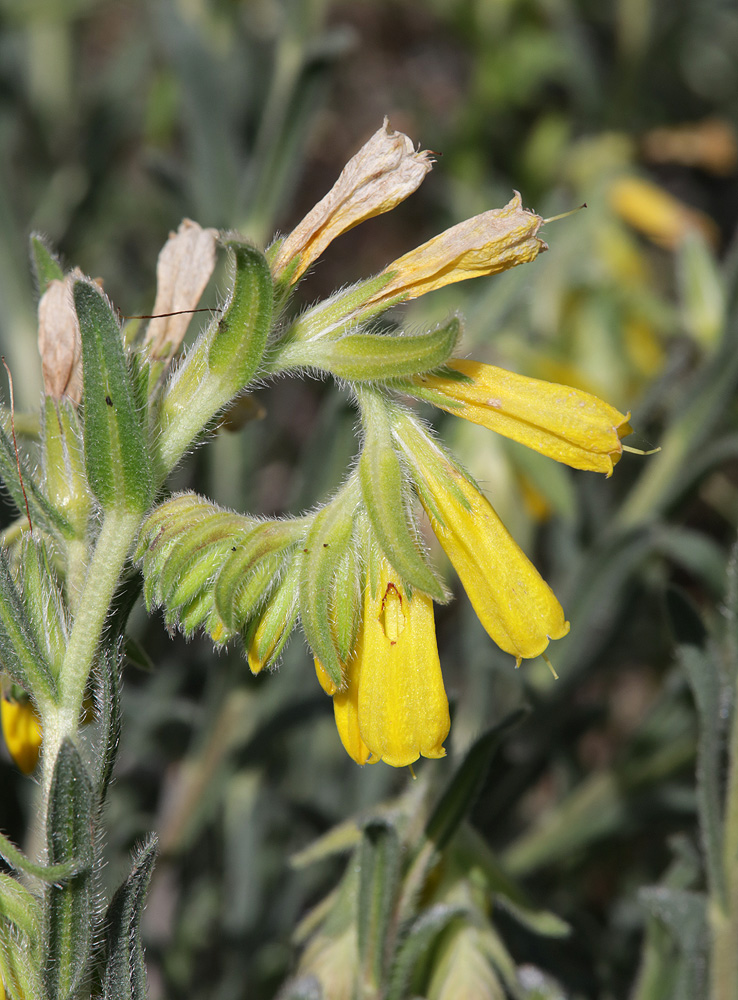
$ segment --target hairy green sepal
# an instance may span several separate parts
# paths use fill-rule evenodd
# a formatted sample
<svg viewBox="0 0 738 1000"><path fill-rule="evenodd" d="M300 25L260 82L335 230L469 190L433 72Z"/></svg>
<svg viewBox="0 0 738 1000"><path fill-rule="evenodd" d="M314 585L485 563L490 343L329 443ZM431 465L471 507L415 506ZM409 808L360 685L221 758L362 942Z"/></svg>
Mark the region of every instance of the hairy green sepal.
<svg viewBox="0 0 738 1000"><path fill-rule="evenodd" d="M424 557L409 521L404 490L406 477L394 444L391 422L383 401L376 393L363 392L360 398L365 435L364 445L359 463L359 475L364 503L374 532L385 555L405 583L426 593L439 602L445 601L444 591Z"/></svg>
<svg viewBox="0 0 738 1000"><path fill-rule="evenodd" d="M314 655L321 663L337 688L343 684L341 656L331 623L336 571L351 544L354 527L354 517L358 501L357 481L353 477L339 494L316 514L304 544L300 585L300 614L303 630Z"/></svg>
<svg viewBox="0 0 738 1000"><path fill-rule="evenodd" d="M368 333L350 333L338 340L320 340L310 347L310 363L329 371L335 376L353 381L386 381L414 375L434 369L444 363L453 352L460 333L460 321L456 318L435 330L415 336L396 336Z"/></svg>

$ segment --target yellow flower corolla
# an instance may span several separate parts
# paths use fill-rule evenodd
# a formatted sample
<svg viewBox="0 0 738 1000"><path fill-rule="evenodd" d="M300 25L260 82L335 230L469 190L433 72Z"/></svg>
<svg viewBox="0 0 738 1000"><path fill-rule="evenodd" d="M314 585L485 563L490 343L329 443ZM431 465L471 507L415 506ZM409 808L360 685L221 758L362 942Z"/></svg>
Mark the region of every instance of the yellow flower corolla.
<svg viewBox="0 0 738 1000"><path fill-rule="evenodd" d="M646 179L628 175L618 177L610 186L609 199L612 210L626 222L657 244L668 249L675 249L690 231L698 230L713 245L718 241L718 229L713 220L703 213L686 205L661 188Z"/></svg>
<svg viewBox="0 0 738 1000"><path fill-rule="evenodd" d="M333 187L286 238L279 248L273 266L274 276L279 276L295 258L300 257L297 265L290 275L290 282L295 282L335 238L371 217L390 211L416 190L432 167L432 154L428 151L416 151L408 136L392 130L386 117L382 126L347 163Z"/></svg>
<svg viewBox="0 0 738 1000"><path fill-rule="evenodd" d="M446 755L443 744L450 727L448 704L443 682L435 634L433 602L427 595L417 592L408 597L400 580L386 561L382 560L376 590L367 582L364 598L363 621L355 651L345 668L345 688L337 690L318 661L315 669L324 689L333 696L335 720L342 743L351 757L360 764L382 761L397 768L411 764L421 756L436 758Z"/></svg>
<svg viewBox="0 0 738 1000"><path fill-rule="evenodd" d="M481 623L499 647L515 656L517 665L525 658L534 658L545 650L549 642L567 635L570 626L556 597L508 532L487 499L457 470L448 464L445 471L451 481L442 483L427 467L423 467L423 479L431 500L421 492L421 499L434 532L455 569Z"/></svg>
<svg viewBox="0 0 738 1000"><path fill-rule="evenodd" d="M566 386L528 377L473 360L454 360L446 366L465 377L466 381L438 375L418 375L414 382L433 392L433 402L441 408L506 436L558 461L578 469L601 472L611 475L615 464L622 455L621 438L633 432L628 422L629 416L589 393Z"/></svg>
<svg viewBox="0 0 738 1000"><path fill-rule="evenodd" d="M506 207L488 211L458 224L394 261L385 268L383 273L391 275L388 282L366 302L366 306L373 306L393 299L410 300L446 285L479 276L491 275L532 260L541 252L548 249L547 244L535 236L544 220L540 216L523 208L520 194L516 192Z"/></svg>
<svg viewBox="0 0 738 1000"><path fill-rule="evenodd" d="M24 774L31 774L37 765L42 738L40 722L30 701L18 701L1 697L0 702L0 715L3 733L8 750L16 764Z"/></svg>

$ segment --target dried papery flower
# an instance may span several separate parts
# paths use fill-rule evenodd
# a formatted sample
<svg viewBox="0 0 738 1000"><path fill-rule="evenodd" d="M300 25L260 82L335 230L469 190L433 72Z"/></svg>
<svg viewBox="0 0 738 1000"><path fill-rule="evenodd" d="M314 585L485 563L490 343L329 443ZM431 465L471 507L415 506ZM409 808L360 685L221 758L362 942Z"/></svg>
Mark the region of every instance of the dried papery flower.
<svg viewBox="0 0 738 1000"><path fill-rule="evenodd" d="M416 151L409 137L390 128L388 118L384 118L383 125L347 163L333 187L286 238L279 248L273 266L274 276L279 276L295 258L300 258L290 274L290 281L295 282L335 238L369 218L390 211L416 190L432 167L432 154L428 151Z"/></svg>
<svg viewBox="0 0 738 1000"><path fill-rule="evenodd" d="M204 229L190 219L184 219L175 233L171 233L158 258L157 269L157 291L153 312L154 318L150 321L145 338L151 356L160 359L173 356L182 342L191 320L191 314L187 311L195 308L211 276L215 266L218 231L212 228Z"/></svg>
<svg viewBox="0 0 738 1000"><path fill-rule="evenodd" d="M44 388L45 393L53 398L58 399L65 395L76 403L80 402L82 390L81 341L77 318L72 299L72 285L79 275L74 273L61 280L51 280L38 303L38 345L41 358Z"/></svg>
<svg viewBox="0 0 738 1000"><path fill-rule="evenodd" d="M548 249L547 244L536 235L544 220L535 213L523 208L520 194L516 192L505 208L491 210L464 221L447 230L389 264L382 273L391 275L390 281L366 301L367 308L392 300L407 301L449 284L479 276L490 275L533 260L539 253Z"/></svg>

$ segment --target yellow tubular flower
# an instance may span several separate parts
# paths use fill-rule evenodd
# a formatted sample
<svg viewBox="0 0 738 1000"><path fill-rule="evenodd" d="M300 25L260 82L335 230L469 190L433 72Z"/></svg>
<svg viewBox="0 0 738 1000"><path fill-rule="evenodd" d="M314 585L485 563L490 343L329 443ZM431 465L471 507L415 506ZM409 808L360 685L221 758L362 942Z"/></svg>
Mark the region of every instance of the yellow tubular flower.
<svg viewBox="0 0 738 1000"><path fill-rule="evenodd" d="M382 126L347 163L333 187L286 238L279 249L273 265L274 276L279 276L298 255L299 263L290 277L290 282L295 282L335 238L369 218L390 211L416 190L432 167L432 154L428 151L416 151L408 136L392 130L386 117Z"/></svg>
<svg viewBox="0 0 738 1000"><path fill-rule="evenodd" d="M451 726L435 636L433 601L417 590L409 600L399 579L386 561L382 560L377 592L373 594L370 580L365 591L363 633L357 655L360 664L358 683L358 713L361 736L375 757L395 767L411 764L421 755L432 758L445 756L443 742Z"/></svg>
<svg viewBox="0 0 738 1000"><path fill-rule="evenodd" d="M512 538L485 497L459 472L449 465L446 470L452 482L444 483L424 466L423 476L432 501L433 508L421 494L421 499L434 531L458 575L484 628L501 649L515 656L517 666L525 658L534 658L543 652L551 639L558 639L567 634L570 626L556 597L530 561Z"/></svg>
<svg viewBox="0 0 738 1000"><path fill-rule="evenodd" d="M421 755L435 759L445 755L443 744L451 725L436 642L432 599L417 591L409 599L399 579L386 561L382 560L376 593L368 580L364 598L364 617L356 649L345 670L346 689L337 691L318 661L315 669L325 691L333 696L335 720L343 745L351 757L360 764L382 761L398 768L413 763Z"/></svg>
<svg viewBox="0 0 738 1000"><path fill-rule="evenodd" d="M319 661L315 660L316 674L321 685L326 693L333 696L334 716L338 733L345 750L356 763L363 765L372 758L372 753L363 741L359 728L358 715L358 682L361 657L362 637L359 636L357 649L345 669L346 688L339 691L335 686Z"/></svg>
<svg viewBox="0 0 738 1000"><path fill-rule="evenodd" d="M467 220L447 230L388 265L383 272L392 276L387 284L366 302L366 306L372 306L398 297L404 300L413 299L448 284L479 276L490 275L533 260L539 253L548 249L547 244L535 236L544 220L540 216L523 208L520 194L516 191L513 198L503 209L491 210Z"/></svg>
<svg viewBox="0 0 738 1000"><path fill-rule="evenodd" d="M418 375L415 383L434 392L433 402L441 408L506 436L558 461L576 468L611 474L622 453L621 439L633 431L628 422L629 417L591 394L566 386L524 376L475 361L460 360L448 362L448 367L466 377L468 381L433 375ZM438 395L450 401L446 406Z"/></svg>
<svg viewBox="0 0 738 1000"><path fill-rule="evenodd" d="M42 738L40 722L30 701L20 701L10 700L3 697L0 701L0 715L4 737L9 752L20 770L25 774L31 774L37 765Z"/></svg>

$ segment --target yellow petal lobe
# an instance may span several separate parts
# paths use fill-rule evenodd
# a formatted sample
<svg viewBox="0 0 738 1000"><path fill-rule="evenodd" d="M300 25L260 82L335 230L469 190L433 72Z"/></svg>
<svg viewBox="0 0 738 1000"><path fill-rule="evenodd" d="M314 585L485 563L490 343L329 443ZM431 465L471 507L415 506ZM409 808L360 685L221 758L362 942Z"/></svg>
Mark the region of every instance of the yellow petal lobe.
<svg viewBox="0 0 738 1000"><path fill-rule="evenodd" d="M441 396L433 401L441 408L506 436L558 461L578 469L602 472L609 476L622 453L621 439L633 431L628 422L629 416L591 394L571 387L525 376L473 360L454 360L446 365L471 381L462 381L443 376L421 375L416 377L415 382ZM448 407L443 404L443 396L449 400Z"/></svg>
<svg viewBox="0 0 738 1000"><path fill-rule="evenodd" d="M433 529L456 571L483 626L500 648L516 657L516 662L541 655L550 641L567 635L570 626L554 594L508 532L485 497L457 471L449 467L448 471L458 495L425 470L425 477L438 517L424 504Z"/></svg>
<svg viewBox="0 0 738 1000"><path fill-rule="evenodd" d="M25 774L31 774L35 769L38 761L42 738L40 722L30 701L20 701L10 700L3 697L0 701L0 714L4 738L9 752L20 770Z"/></svg>
<svg viewBox="0 0 738 1000"><path fill-rule="evenodd" d="M363 635L357 657L361 662L358 684L358 714L361 737L376 758L394 767L408 766L421 756L435 758L445 756L443 742L451 726L436 641L432 599L417 591L409 598L389 565L383 561L377 593L373 594L369 583L365 592Z"/></svg>

